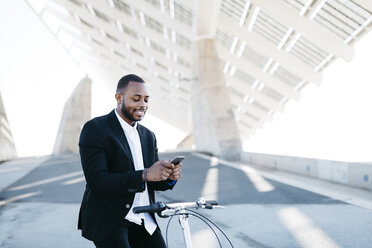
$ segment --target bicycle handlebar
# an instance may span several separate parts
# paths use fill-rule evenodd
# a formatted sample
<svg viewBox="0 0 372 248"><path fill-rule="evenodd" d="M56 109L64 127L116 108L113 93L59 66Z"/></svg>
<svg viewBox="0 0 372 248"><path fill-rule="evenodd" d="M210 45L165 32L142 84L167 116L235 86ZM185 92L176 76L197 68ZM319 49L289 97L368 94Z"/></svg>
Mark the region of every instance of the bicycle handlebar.
<svg viewBox="0 0 372 248"><path fill-rule="evenodd" d="M218 202L215 200L209 200L211 201L206 201L206 204L211 205L215 205L213 206L218 205Z"/></svg>
<svg viewBox="0 0 372 248"><path fill-rule="evenodd" d="M146 213L144 212L153 213L158 212L163 210L167 207L166 206L165 204L161 202L156 202L158 203L148 205L146 206L135 207L133 208L133 212L137 214L140 213Z"/></svg>
<svg viewBox="0 0 372 248"><path fill-rule="evenodd" d="M135 207L133 208L133 212L137 214L139 213L143 213L147 212L149 213L153 213L157 212L158 214L162 211L168 209L175 209L196 208L203 208L212 209L214 205L215 206L218 205L218 202L214 200L208 201L207 201L203 198L199 198L197 201L193 202L183 202L166 204L162 202L159 202L145 206Z"/></svg>

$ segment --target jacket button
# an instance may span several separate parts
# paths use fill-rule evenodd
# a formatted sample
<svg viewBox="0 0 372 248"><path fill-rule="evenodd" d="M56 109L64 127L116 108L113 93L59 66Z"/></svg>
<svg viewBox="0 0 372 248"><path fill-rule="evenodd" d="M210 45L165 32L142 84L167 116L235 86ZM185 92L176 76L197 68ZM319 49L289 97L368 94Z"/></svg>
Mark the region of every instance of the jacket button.
<svg viewBox="0 0 372 248"><path fill-rule="evenodd" d="M128 208L130 208L130 204L126 204L126 208L130 209Z"/></svg>

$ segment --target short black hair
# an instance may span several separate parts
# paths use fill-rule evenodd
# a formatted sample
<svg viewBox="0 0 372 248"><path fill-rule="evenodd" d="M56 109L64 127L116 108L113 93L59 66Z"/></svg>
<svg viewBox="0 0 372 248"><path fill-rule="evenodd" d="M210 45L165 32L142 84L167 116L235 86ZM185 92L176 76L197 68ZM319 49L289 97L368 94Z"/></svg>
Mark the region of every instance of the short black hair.
<svg viewBox="0 0 372 248"><path fill-rule="evenodd" d="M123 76L118 82L116 92L119 93L123 88L127 87L127 86L131 81L141 83L145 83L143 79L140 77L134 74L130 74Z"/></svg>

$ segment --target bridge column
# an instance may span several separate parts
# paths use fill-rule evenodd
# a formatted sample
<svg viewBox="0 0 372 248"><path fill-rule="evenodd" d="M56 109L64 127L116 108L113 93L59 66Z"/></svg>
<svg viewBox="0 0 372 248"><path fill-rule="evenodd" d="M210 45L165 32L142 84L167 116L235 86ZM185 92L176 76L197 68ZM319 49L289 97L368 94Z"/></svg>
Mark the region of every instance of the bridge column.
<svg viewBox="0 0 372 248"><path fill-rule="evenodd" d="M72 153L78 153L78 142L80 133L83 125L87 121L91 118L91 91L92 81L87 77L80 81L78 85L70 97L67 101L65 105L60 124L54 148L53 154Z"/></svg>
<svg viewBox="0 0 372 248"><path fill-rule="evenodd" d="M193 53L194 58L193 69L193 78L191 90L191 97L193 124L193 135L196 149L206 151L225 159L230 160L239 160L242 147L240 137L234 115L233 108L225 81L215 43L214 39L200 39L194 42Z"/></svg>
<svg viewBox="0 0 372 248"><path fill-rule="evenodd" d="M18 157L17 156L16 150L13 138L11 132L6 113L2 98L0 93L0 161L3 161L11 159Z"/></svg>

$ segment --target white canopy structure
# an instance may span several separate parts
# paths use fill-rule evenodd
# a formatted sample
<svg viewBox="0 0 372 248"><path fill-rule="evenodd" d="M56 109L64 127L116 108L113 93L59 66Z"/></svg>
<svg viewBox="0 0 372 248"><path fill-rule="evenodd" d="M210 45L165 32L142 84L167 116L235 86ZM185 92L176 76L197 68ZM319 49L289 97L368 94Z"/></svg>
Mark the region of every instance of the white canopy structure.
<svg viewBox="0 0 372 248"><path fill-rule="evenodd" d="M65 48L91 79L115 85L120 77L128 73L137 73L145 79L153 95L151 105L152 114L164 120L187 133L192 133L190 95L193 78L192 67L195 60L192 53L192 47L195 41L202 39L214 39L226 85L231 101L237 126L242 140L246 139L258 129L262 127L264 122L272 120L273 114L278 111L282 112L290 99L299 100L303 88L312 83L320 84L322 80L322 72L334 61L339 58L350 62L354 53L353 44L363 37L372 27L372 1L367 0L181 0L49 0L44 2L27 0Z"/></svg>

